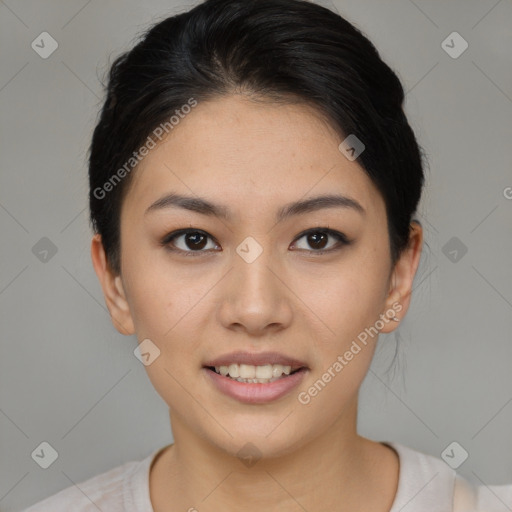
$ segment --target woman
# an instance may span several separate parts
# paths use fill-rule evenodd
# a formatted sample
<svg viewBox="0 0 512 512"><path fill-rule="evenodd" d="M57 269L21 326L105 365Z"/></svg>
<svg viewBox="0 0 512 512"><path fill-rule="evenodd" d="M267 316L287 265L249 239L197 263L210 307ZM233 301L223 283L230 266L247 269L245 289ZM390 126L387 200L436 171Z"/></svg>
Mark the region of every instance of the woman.
<svg viewBox="0 0 512 512"><path fill-rule="evenodd" d="M356 433L358 392L371 363L379 333L391 333L407 313L423 240L421 224L414 218L424 182L421 150L403 112L404 91L397 76L382 60L371 42L342 17L313 3L297 0L208 0L192 9L154 25L134 48L117 59L111 68L107 97L90 146L90 209L94 235L90 252L114 325L121 333L138 337L138 355L158 393L169 406L174 442L138 462L132 461L63 491L27 510L95 510L116 511L321 510L381 512L490 509L481 491L473 488L443 461L397 443L372 441Z"/></svg>

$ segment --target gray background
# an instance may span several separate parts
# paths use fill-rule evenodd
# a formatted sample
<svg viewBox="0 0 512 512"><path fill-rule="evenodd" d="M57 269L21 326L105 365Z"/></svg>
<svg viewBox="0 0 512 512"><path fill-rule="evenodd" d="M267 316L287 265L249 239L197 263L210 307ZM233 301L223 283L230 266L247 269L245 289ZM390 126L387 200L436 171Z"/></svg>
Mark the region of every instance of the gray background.
<svg viewBox="0 0 512 512"><path fill-rule="evenodd" d="M1 146L0 220L2 253L0 279L1 350L0 365L0 511L14 511L126 461L140 459L172 441L166 405L153 388L140 361L133 355L136 339L121 336L113 329L89 256L91 233L87 221L86 153L102 97L99 79L115 56L135 43L135 37L152 23L194 5L169 1L9 1L0 2L1 74L0 84ZM411 0L320 1L348 18L374 42L384 59L397 71L407 92L406 111L422 145L428 153L427 185L420 209L426 242L415 285L412 307L400 328L400 357L395 374L386 372L394 353L395 336L381 336L378 351L361 391L359 433L376 440L393 440L438 457L452 441L457 441L470 455L457 471L476 484L512 483L512 198L512 138L512 2L508 0L411 1ZM43 440L51 444L60 456L47 470L41 469L30 456ZM48 59L42 59L30 46L43 30L49 32L60 46ZM441 43L455 30L470 44L457 59L447 54ZM41 262L42 253L32 248L46 236L58 250Z"/></svg>

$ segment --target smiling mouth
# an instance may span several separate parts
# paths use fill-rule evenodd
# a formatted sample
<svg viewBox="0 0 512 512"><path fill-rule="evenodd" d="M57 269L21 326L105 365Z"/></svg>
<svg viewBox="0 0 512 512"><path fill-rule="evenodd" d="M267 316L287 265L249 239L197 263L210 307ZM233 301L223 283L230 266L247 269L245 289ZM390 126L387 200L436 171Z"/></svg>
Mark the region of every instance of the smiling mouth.
<svg viewBox="0 0 512 512"><path fill-rule="evenodd" d="M274 382L278 380L284 379L302 370L305 370L305 367L292 368L291 366L279 365L280 364L258 366L234 363L226 366L206 366L207 369L217 374L236 381L249 384L264 384Z"/></svg>

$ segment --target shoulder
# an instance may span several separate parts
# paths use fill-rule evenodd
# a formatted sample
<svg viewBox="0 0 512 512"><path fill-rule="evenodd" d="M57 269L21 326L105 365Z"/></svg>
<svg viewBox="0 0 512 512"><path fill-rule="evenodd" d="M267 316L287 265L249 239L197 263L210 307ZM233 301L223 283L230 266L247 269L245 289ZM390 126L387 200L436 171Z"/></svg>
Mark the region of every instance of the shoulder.
<svg viewBox="0 0 512 512"><path fill-rule="evenodd" d="M121 511L123 503L123 481L125 476L133 467L133 461L114 468L75 485L70 486L51 496L27 508L22 512L41 512L50 510L57 512L68 510L72 510L78 512L85 512L102 510Z"/></svg>
<svg viewBox="0 0 512 512"><path fill-rule="evenodd" d="M95 476L75 485L70 486L51 496L23 510L22 512L62 512L72 510L76 512L89 512L101 510L112 512L126 512L130 510L138 510L138 506L146 507L149 499L149 470L151 462L160 450L156 450L141 461L130 461Z"/></svg>
<svg viewBox="0 0 512 512"><path fill-rule="evenodd" d="M441 459L418 451L396 442L384 442L398 453L400 466L398 486L391 512L397 512L403 509L416 512L430 512L434 510L452 511L453 491L455 482L456 472Z"/></svg>
<svg viewBox="0 0 512 512"><path fill-rule="evenodd" d="M476 488L476 495L477 509L478 511L493 512L510 512L512 509L512 484L508 485L481 485Z"/></svg>
<svg viewBox="0 0 512 512"><path fill-rule="evenodd" d="M397 451L400 461L399 485L393 506L390 512L398 511L405 507L412 512L429 512L433 510L440 510L454 512L510 512L512 508L512 485L489 486L483 485L473 485L459 474L442 459L431 455L426 454L395 442L384 442Z"/></svg>
<svg viewBox="0 0 512 512"><path fill-rule="evenodd" d="M510 512L512 509L512 484L508 485L473 485L461 476L457 474L455 478L453 508L453 512Z"/></svg>

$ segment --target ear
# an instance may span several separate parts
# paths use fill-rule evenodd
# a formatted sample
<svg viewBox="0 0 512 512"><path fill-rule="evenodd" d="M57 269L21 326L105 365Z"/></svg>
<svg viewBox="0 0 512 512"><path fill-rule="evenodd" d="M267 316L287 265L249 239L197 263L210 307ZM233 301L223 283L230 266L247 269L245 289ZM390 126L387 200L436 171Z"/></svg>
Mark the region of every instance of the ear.
<svg viewBox="0 0 512 512"><path fill-rule="evenodd" d="M101 239L101 235L95 234L92 239L91 248L91 256L94 268L102 288L106 304L111 316L112 322L116 329L122 334L127 335L131 335L135 332L133 320L129 309L120 275L114 274L108 263L105 251Z"/></svg>
<svg viewBox="0 0 512 512"><path fill-rule="evenodd" d="M385 302L385 309L383 314L387 316L386 311L391 310L395 310L395 316L402 320L404 317L409 307L411 298L413 282L420 260L421 253L423 242L423 231L421 225L418 221L412 221L410 225L410 240L408 246L403 252L396 263L391 276L388 296ZM400 323L391 320L386 322L380 332L385 333L393 331Z"/></svg>

